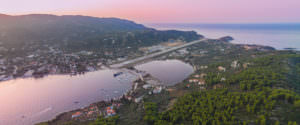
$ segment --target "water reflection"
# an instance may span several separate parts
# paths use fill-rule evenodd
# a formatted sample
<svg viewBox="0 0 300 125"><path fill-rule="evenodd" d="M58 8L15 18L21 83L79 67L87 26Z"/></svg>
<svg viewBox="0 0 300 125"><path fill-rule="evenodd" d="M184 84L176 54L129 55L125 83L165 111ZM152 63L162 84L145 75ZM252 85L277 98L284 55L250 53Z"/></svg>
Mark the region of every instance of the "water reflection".
<svg viewBox="0 0 300 125"><path fill-rule="evenodd" d="M37 79L32 78L20 79L2 82L0 84L0 110L1 108L0 117L0 125L4 124L8 125L13 124L30 124L42 121L48 120L55 117L59 113L76 109L101 100L106 100L120 96L124 93L131 88L131 82L124 83L124 82L121 83L113 77L113 73L117 71L109 70L101 70L103 71L91 72L87 73L84 75L79 75L71 77L67 75L58 75L48 76L43 78Z"/></svg>
<svg viewBox="0 0 300 125"><path fill-rule="evenodd" d="M173 85L179 82L180 82L186 78L191 74L193 73L193 67L190 65L178 60L167 60L163 61L154 61L140 65L134 67L140 70L145 71L150 74L154 77L165 83L167 85Z"/></svg>
<svg viewBox="0 0 300 125"><path fill-rule="evenodd" d="M71 76L67 75L52 75L37 79L33 78L19 79L1 82L0 83L0 125L30 125L34 123L50 120L60 113L84 107L92 103L113 98L118 98L130 89L134 78L128 74L124 73L121 80L112 76L113 74L121 70L101 70L94 72L89 72L82 75ZM169 60L165 61L155 61L137 66L138 69L148 72L168 85L174 84L183 80L193 72L193 68L189 65L177 60Z"/></svg>

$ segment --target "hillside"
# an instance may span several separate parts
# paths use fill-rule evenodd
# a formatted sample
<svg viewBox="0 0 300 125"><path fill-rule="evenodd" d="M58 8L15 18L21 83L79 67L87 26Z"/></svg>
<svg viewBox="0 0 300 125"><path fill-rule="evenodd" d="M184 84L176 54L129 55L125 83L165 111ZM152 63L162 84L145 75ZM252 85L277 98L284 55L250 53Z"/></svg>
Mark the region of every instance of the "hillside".
<svg viewBox="0 0 300 125"><path fill-rule="evenodd" d="M84 16L60 16L35 14L31 15L11 16L2 14L0 17L0 81L4 80L8 80L24 76L27 72L30 76L41 77L50 73L53 74L73 74L82 73L86 71L92 71L100 68L101 64L109 65L118 61L144 55L145 53L139 50L139 48L157 45L163 42L174 41L178 40L182 42L187 42L199 39L203 37L192 31L188 32L177 31L173 30L169 31L159 31L128 20L113 18L100 18Z"/></svg>
<svg viewBox="0 0 300 125"><path fill-rule="evenodd" d="M56 47L62 47L65 49L98 49L102 47L112 46L112 44L124 46L130 44L145 44L150 45L154 43L157 43L171 39L177 39L181 38L188 41L196 39L202 36L196 34L195 32L163 31L159 31L144 26L131 21L115 18L100 18L84 16L59 16L51 15L34 14L30 15L13 16L5 15L0 15L0 41L4 47L12 48L11 47L17 48L31 43L38 44L40 43L53 45Z"/></svg>
<svg viewBox="0 0 300 125"><path fill-rule="evenodd" d="M45 15L41 15L35 14L37 15L8 16L0 16L1 20L0 21L1 27L0 25L0 30L2 35L1 40L10 40L18 42L23 42L19 39L30 40L57 40L70 37L70 39L74 39L78 38L83 39L90 37L88 35L92 36L101 34L106 33L114 32L131 31L146 30L150 30L142 25L130 21L114 18L99 18L83 16L63 16Z"/></svg>
<svg viewBox="0 0 300 125"><path fill-rule="evenodd" d="M174 52L155 59L160 60L179 60L193 65L195 72L183 81L173 86L168 86L159 93L153 93L157 86L147 88L143 87L151 82L139 80L137 89L133 89L121 99L104 103L102 102L94 103L98 108L105 112L105 107L115 104L121 104L121 106L116 108L116 115L112 117L107 117L106 113L96 116L98 117L89 116L86 110L78 110L65 113L53 120L39 125L56 125L60 124L69 125L103 125L103 124L116 125L218 125L296 125L300 123L299 119L300 113L300 95L299 97L300 83L299 75L300 71L300 59L299 52L295 51L280 51L269 47L257 45L241 45L233 44L222 38L218 40L209 40L209 42L202 42L186 48L188 52L184 54L180 54L180 52ZM78 118L71 118L71 114L78 111L83 112L82 116ZM135 101L141 98L141 101Z"/></svg>

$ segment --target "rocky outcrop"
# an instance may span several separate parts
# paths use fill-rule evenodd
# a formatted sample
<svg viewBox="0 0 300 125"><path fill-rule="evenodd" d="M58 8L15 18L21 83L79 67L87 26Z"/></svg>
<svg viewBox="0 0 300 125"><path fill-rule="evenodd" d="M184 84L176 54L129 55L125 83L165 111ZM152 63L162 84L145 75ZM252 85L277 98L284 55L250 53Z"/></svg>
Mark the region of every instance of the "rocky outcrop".
<svg viewBox="0 0 300 125"><path fill-rule="evenodd" d="M234 40L234 38L230 36L227 36L219 38L219 40L229 42L233 40Z"/></svg>

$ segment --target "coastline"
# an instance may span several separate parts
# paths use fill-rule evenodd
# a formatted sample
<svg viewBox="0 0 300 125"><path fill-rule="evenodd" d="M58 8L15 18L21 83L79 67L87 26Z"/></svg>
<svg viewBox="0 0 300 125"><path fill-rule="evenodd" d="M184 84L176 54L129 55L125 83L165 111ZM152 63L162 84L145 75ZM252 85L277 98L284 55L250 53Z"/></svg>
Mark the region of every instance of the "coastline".
<svg viewBox="0 0 300 125"><path fill-rule="evenodd" d="M298 34L300 33L300 23L276 23L272 24L260 23L222 23L215 24L213 23L157 23L151 24L145 24L150 27L153 27L159 30L168 30L175 29L185 31L191 30L195 31L199 34L201 34L206 37L213 38L218 38L226 35L234 37L236 39L231 43L242 44L253 44L260 45L271 46L279 50L284 50L284 48L295 48L300 52L300 38Z"/></svg>
<svg viewBox="0 0 300 125"><path fill-rule="evenodd" d="M34 124L38 125L42 125L45 123L50 124L63 121L76 120L83 122L87 121L94 120L100 116L105 116L105 108L110 106L117 105L122 106L123 104L130 103L139 103L141 100L141 94L146 94L138 90L144 87L143 85L147 84L140 78L132 82L131 89L130 89L121 96L117 98L112 98L109 100L101 100L90 104L81 108L73 110L60 113L53 118L48 121L37 123ZM82 112L82 114L86 113L87 114L89 110L90 109L95 107L97 107L99 111L98 110L98 114L93 117L86 119L83 120L79 118L77 119L72 119L72 114L76 113L77 112ZM151 85L151 87L154 91L156 89L154 88L160 87L164 89L167 87L163 85ZM155 78L149 74L147 74L142 78L145 79L157 79ZM175 85L178 84L177 82ZM115 108L118 109L118 108L119 107Z"/></svg>
<svg viewBox="0 0 300 125"><path fill-rule="evenodd" d="M78 109L61 113L58 115L53 119L46 122L38 123L38 125L42 125L42 123L47 123L49 124L54 123L58 121L64 121L73 120L71 119L72 113L78 112L82 112L86 109L87 109L96 105L102 105L101 109L102 108L103 109L108 106L113 104L114 103L126 103L131 102L135 103L135 99L140 97L138 96L140 95L136 96L128 96L129 94L127 93L135 93L134 90L134 83L136 82L131 82L133 83L131 88L129 92L122 94L124 95L117 99L111 99L111 101L99 101L91 104L83 108ZM233 45L238 46L245 49L255 49L259 51L270 51L268 50L276 51L280 51L282 50L277 50L274 48L269 46L257 45L244 44L240 44L228 43ZM174 85L170 86L171 87L177 86L177 85L181 83L182 82L179 82ZM140 84L139 87L142 87L143 84ZM127 98L130 97L130 99ZM249 47L251 48L246 48ZM151 75L150 77L152 77ZM137 81L139 81L138 79Z"/></svg>
<svg viewBox="0 0 300 125"><path fill-rule="evenodd" d="M114 101L101 101L103 100L92 102L94 103L87 104L81 108L59 113L54 117L47 122L53 123L52 122L60 121L65 118L68 117L67 119L70 120L72 113L74 113L78 111L82 112L82 111L87 109L96 105L104 105L104 107L101 107L103 113L103 110L106 106L111 105L112 105L113 102L115 102L119 103L125 95L128 95L125 93L123 93L123 96L121 96L115 99L109 99ZM206 42L202 44L209 44L218 48L221 47L217 44L229 44L232 46L234 46L242 49L260 51L270 51L268 50L275 51L290 51L288 50L277 50L273 48L268 46L258 45L240 44L236 44L226 41L219 41L219 39L211 39ZM131 102L135 103L135 98L140 98L141 96L141 94L139 94L135 96L130 97L134 99L131 100ZM156 60L157 58L170 59L163 55L161 56L159 56L152 59L150 60ZM134 83L133 85L132 83L131 88L129 91L133 89L134 87ZM180 60L187 63L188 60ZM180 84L180 82L179 82L172 86L174 86ZM146 62L139 62L141 63L137 63L137 64L141 64ZM143 84L142 84L138 86L141 87L142 87ZM170 52L169 54L165 54L168 55L172 55ZM85 75L83 74L76 74L79 75ZM98 71L100 70L95 70L95 72ZM68 74L62 74L65 75L70 75ZM124 101L127 102L130 100L126 99L128 101ZM48 76L47 74L46 78ZM90 72L85 72L88 73ZM53 74L56 75L58 74ZM216 49L215 47L214 49ZM131 68L130 70L132 70ZM33 78L32 76L31 78ZM139 93L138 91L137 93Z"/></svg>
<svg viewBox="0 0 300 125"><path fill-rule="evenodd" d="M72 72L56 73L47 73L35 75L34 74L31 76L25 76L13 77L9 77L1 79L0 78L0 83L3 82L13 80L22 79L31 78L38 79L46 77L52 75L69 75L71 76L84 75L85 73L98 71L101 70L110 69L109 67L113 66L120 63L125 62L132 60L132 59L128 59L129 60L125 60L118 62L117 62L107 65L103 65L103 64L99 67L94 67L94 69L93 70L89 70L78 72ZM220 38L217 40L221 40L226 41L239 46L246 46L246 45L250 47L251 48L263 49L272 50L277 50L277 49L271 46L255 44L242 44L229 42L234 40L233 37L229 36L225 36ZM300 51L294 48L286 48L284 49L281 50L287 50ZM132 58L134 59L139 58L141 57L136 57L137 58ZM142 57L148 55L143 55ZM210 40L214 40L216 39L212 39Z"/></svg>

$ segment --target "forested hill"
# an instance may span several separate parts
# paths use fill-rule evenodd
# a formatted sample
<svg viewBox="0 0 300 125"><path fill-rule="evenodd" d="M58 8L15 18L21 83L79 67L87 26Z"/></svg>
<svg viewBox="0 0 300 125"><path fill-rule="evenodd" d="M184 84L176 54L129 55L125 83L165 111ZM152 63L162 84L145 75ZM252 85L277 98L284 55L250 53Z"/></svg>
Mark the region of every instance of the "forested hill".
<svg viewBox="0 0 300 125"><path fill-rule="evenodd" d="M140 24L137 24L131 21L115 18L100 18L84 16L62 16L48 15L36 14L26 15L16 16L2 15L4 14L0 15L1 30L5 29L9 30L10 29L31 30L33 31L38 30L43 31L55 30L60 32L66 30L73 30L78 28L82 28L82 30L92 30L104 32L126 31L141 30L150 29Z"/></svg>
<svg viewBox="0 0 300 125"><path fill-rule="evenodd" d="M29 43L34 44L43 43L43 45L48 44L71 49L89 49L97 47L109 47L113 44L117 45L116 47L123 47L126 45L151 45L162 41L166 41L170 39L182 39L188 41L194 40L203 37L194 32L168 31L159 31L144 26L131 21L115 18L100 18L84 16L66 16L44 15L39 14L15 16L11 16L2 14L0 16L0 41L3 47L12 47L17 48Z"/></svg>

